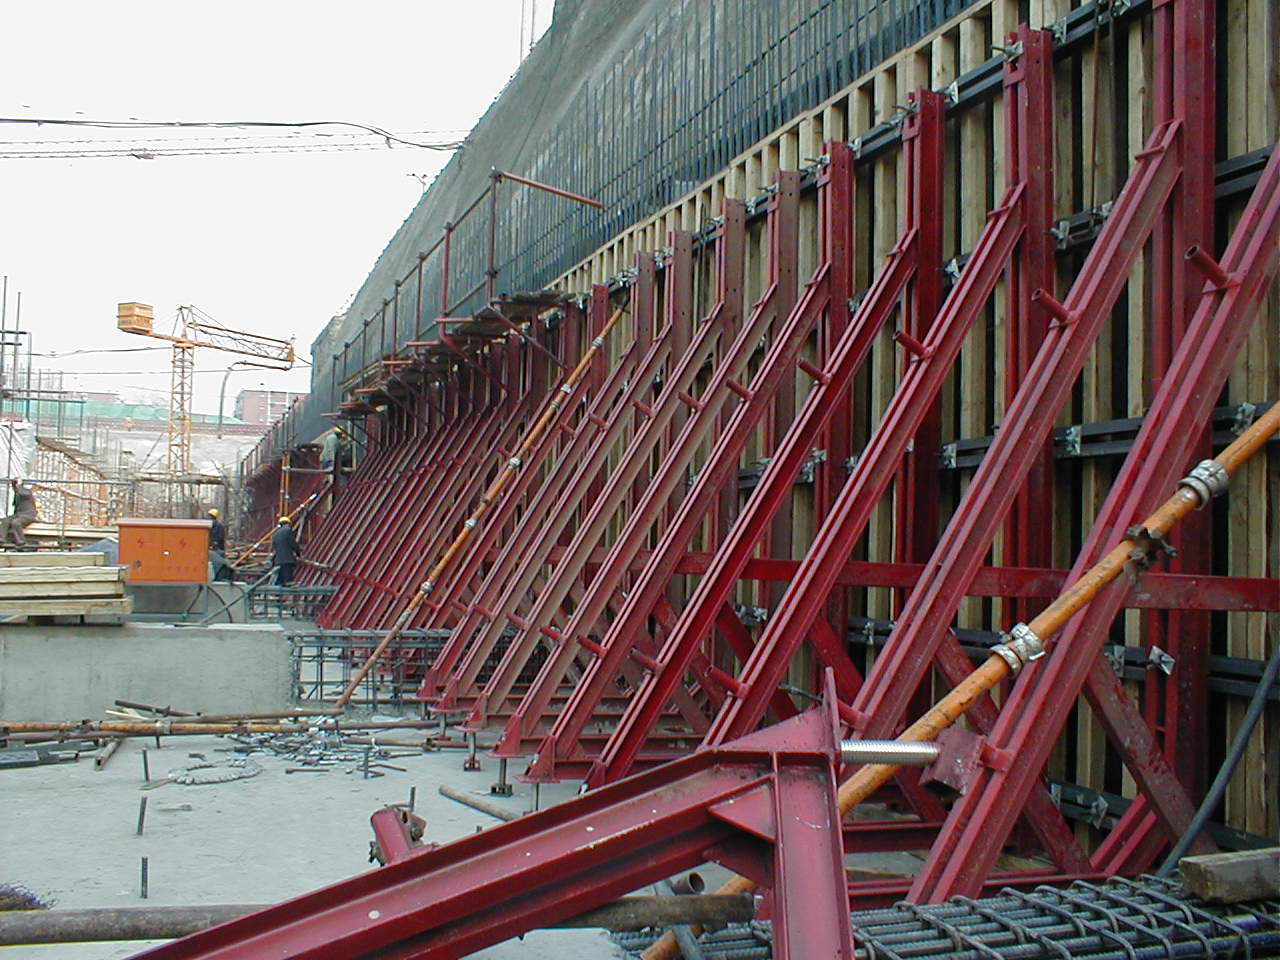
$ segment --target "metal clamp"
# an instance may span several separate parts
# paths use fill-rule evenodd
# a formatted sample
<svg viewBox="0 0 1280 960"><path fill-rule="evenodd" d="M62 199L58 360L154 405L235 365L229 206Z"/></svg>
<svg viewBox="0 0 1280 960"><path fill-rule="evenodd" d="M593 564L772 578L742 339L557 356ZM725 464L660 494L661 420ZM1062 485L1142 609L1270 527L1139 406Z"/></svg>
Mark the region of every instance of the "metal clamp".
<svg viewBox="0 0 1280 960"><path fill-rule="evenodd" d="M1236 406L1230 429L1233 435L1240 436L1258 417L1258 408L1256 404L1244 402Z"/></svg>
<svg viewBox="0 0 1280 960"><path fill-rule="evenodd" d="M1158 670L1166 675L1171 675L1176 662L1175 658L1166 651L1156 645L1152 645L1148 653L1146 664L1147 669Z"/></svg>
<svg viewBox="0 0 1280 960"><path fill-rule="evenodd" d="M1229 484L1229 476L1222 464L1215 460L1209 459L1202 461L1185 477L1178 482L1178 487L1189 487L1198 497L1197 509L1203 509L1210 500L1226 492Z"/></svg>
<svg viewBox="0 0 1280 960"><path fill-rule="evenodd" d="M464 522L464 526L468 529L474 529L478 524L478 520L474 517L470 517Z"/></svg>
<svg viewBox="0 0 1280 960"><path fill-rule="evenodd" d="M812 483L814 480L816 464L827 462L827 451L824 449L813 449L811 453L802 466L796 482L805 483Z"/></svg>
<svg viewBox="0 0 1280 960"><path fill-rule="evenodd" d="M1018 623L1005 635L1007 639L991 648L991 652L1001 657L1015 674L1027 663L1039 659L1045 655L1046 649L1043 641L1026 623Z"/></svg>
<svg viewBox="0 0 1280 960"><path fill-rule="evenodd" d="M768 621L770 611L766 608L747 604L735 604L733 608L737 617L742 624L748 627L755 627Z"/></svg>
<svg viewBox="0 0 1280 960"><path fill-rule="evenodd" d="M1102 828L1110 812L1110 807L1108 802L1105 797L1100 794L1090 803L1089 809L1088 822L1098 829Z"/></svg>
<svg viewBox="0 0 1280 960"><path fill-rule="evenodd" d="M513 456L508 461L508 466L513 469L519 469L522 465L523 461L519 457Z"/></svg>
<svg viewBox="0 0 1280 960"><path fill-rule="evenodd" d="M1071 425L1066 428L1064 432L1064 453L1066 456L1077 457L1081 456L1082 450L1082 425Z"/></svg>
<svg viewBox="0 0 1280 960"><path fill-rule="evenodd" d="M957 447L955 442L949 442L942 445L940 453L940 465L942 469L955 469L957 462Z"/></svg>
<svg viewBox="0 0 1280 960"><path fill-rule="evenodd" d="M1131 582L1136 585L1140 574L1151 567L1162 554L1171 558L1176 556L1177 552L1160 533L1153 533L1143 526L1136 525L1126 530L1125 536L1135 544L1130 551L1124 569Z"/></svg>

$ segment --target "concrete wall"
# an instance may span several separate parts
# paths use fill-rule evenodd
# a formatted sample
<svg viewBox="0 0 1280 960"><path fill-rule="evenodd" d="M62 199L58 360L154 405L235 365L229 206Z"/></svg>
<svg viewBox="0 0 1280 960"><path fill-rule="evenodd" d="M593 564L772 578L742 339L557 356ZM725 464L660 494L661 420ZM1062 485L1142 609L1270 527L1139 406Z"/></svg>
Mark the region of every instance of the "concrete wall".
<svg viewBox="0 0 1280 960"><path fill-rule="evenodd" d="M141 624L117 626L0 626L0 718L11 720L99 719L114 699L125 699L193 712L242 712L286 709L291 706L290 646L279 625L258 624L193 627Z"/></svg>

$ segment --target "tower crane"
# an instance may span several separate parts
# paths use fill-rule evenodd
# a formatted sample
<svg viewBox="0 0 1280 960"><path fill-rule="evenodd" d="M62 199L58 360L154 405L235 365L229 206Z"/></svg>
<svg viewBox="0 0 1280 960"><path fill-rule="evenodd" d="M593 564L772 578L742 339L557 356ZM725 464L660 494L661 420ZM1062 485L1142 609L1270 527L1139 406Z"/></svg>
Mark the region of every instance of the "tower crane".
<svg viewBox="0 0 1280 960"><path fill-rule="evenodd" d="M169 341L172 345L171 393L168 428L167 473L172 480L191 474L191 411L195 348L201 347L239 354L268 362L272 369L286 370L291 368L296 358L293 340L284 340L225 327L196 306L179 306L173 334L153 330L153 309L151 305L135 302L118 303L117 326L122 331Z"/></svg>

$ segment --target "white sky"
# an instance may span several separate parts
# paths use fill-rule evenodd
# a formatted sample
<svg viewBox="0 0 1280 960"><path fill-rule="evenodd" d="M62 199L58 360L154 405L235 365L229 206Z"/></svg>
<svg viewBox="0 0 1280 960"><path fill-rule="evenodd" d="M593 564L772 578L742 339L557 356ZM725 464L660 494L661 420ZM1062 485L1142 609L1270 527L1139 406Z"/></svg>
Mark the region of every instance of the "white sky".
<svg viewBox="0 0 1280 960"><path fill-rule="evenodd" d="M441 151L386 149L369 152L212 157L0 159L0 274L9 275L9 327L13 326L16 291L22 291L22 326L34 333L35 365L66 372L68 389L119 391L135 402L168 403L169 350L40 357L42 353L165 345L115 330L116 302L134 300L154 304L157 328L167 330L179 304L193 303L227 326L296 339L302 354L331 315L342 310L423 190L412 174L434 176L451 155ZM394 131L465 131L474 125L514 71L519 57L522 0L376 0L364 3L225 0L216 4L99 1L6 4L0 74L0 117L174 120L352 120ZM17 140L160 138L131 131L0 124L0 148ZM194 410L215 413L223 372L234 355L198 349ZM306 390L310 374L305 367L292 373L232 372L226 397L248 387ZM537 34L550 22L552 0L536 0ZM245 130L202 131L188 136L245 136Z"/></svg>

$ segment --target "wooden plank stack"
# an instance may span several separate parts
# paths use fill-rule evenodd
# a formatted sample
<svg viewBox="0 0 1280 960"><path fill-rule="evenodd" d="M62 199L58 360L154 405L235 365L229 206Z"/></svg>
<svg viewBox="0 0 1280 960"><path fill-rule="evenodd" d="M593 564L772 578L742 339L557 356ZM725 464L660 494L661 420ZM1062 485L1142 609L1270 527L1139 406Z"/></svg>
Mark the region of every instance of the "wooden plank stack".
<svg viewBox="0 0 1280 960"><path fill-rule="evenodd" d="M76 616L91 615L126 615L132 610L132 599L124 596L124 582L128 573L125 567L105 565L103 554L88 552L0 552L0 617Z"/></svg>

